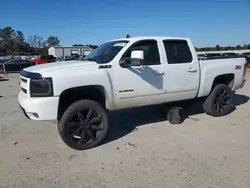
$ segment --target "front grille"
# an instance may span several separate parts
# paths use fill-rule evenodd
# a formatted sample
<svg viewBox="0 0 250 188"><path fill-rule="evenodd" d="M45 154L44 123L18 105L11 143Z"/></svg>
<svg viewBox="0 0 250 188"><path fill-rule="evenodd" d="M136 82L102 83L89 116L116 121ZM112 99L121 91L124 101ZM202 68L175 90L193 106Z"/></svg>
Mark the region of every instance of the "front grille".
<svg viewBox="0 0 250 188"><path fill-rule="evenodd" d="M29 78L28 78L21 76L20 77L20 89L27 97L29 94Z"/></svg>

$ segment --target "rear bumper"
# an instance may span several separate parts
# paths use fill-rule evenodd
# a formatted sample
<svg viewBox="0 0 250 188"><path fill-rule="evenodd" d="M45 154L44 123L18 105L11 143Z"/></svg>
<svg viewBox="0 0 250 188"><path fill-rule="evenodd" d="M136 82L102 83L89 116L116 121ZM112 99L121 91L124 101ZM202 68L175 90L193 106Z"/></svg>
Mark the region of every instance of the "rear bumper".
<svg viewBox="0 0 250 188"><path fill-rule="evenodd" d="M32 98L28 97L21 91L18 96L18 101L21 108L26 117L33 120L56 120L57 118L58 105L59 101L59 97L46 97Z"/></svg>

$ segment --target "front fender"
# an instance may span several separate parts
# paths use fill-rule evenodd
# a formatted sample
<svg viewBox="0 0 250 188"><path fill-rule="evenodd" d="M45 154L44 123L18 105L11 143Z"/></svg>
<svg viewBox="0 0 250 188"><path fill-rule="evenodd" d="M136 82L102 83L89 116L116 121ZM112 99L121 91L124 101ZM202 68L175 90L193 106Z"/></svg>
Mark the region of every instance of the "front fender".
<svg viewBox="0 0 250 188"><path fill-rule="evenodd" d="M112 109L114 105L113 104L113 100L112 83L108 72L100 72L97 74L92 74L78 75L70 76L70 75L63 77L53 78L53 82L54 94L56 96L60 96L63 91L73 88L87 86L96 86L104 90L106 100L106 108L108 109Z"/></svg>

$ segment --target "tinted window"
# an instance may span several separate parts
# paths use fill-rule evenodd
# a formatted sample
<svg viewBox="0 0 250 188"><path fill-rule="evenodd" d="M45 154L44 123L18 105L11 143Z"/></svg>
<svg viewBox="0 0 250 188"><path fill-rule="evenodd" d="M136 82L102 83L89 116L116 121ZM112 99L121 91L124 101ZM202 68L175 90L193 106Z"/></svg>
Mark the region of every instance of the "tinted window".
<svg viewBox="0 0 250 188"><path fill-rule="evenodd" d="M143 64L146 65L159 65L160 63L160 59L159 52L157 44L157 41L153 40L148 40L146 41L142 41L135 44L131 46L128 50L123 56L124 57L130 58L131 56L131 51L136 50L140 50L144 51L144 57Z"/></svg>
<svg viewBox="0 0 250 188"><path fill-rule="evenodd" d="M163 42L164 44L165 49L168 61L168 64L174 64L185 63L189 63L193 60L191 52L187 43L187 41L183 40L167 40Z"/></svg>

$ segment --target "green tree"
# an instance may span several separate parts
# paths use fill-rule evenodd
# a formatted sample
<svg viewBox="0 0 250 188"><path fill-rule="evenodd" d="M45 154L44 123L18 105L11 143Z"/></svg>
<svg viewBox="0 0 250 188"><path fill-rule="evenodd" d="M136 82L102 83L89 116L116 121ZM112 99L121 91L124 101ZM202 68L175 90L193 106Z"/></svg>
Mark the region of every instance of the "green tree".
<svg viewBox="0 0 250 188"><path fill-rule="evenodd" d="M34 48L41 48L45 46L43 45L47 43L46 42L43 38L43 37L36 35L32 35L34 36L29 36L29 38L27 40L29 45Z"/></svg>
<svg viewBox="0 0 250 188"><path fill-rule="evenodd" d="M9 26L6 27L2 29L0 29L0 47L4 52L6 54L12 54L13 52L13 40L15 37L15 33L14 29L13 29Z"/></svg>
<svg viewBox="0 0 250 188"><path fill-rule="evenodd" d="M20 31L18 31L17 30L16 35L17 39L16 37L18 43L20 44L24 44L25 40L24 38L24 34Z"/></svg>
<svg viewBox="0 0 250 188"><path fill-rule="evenodd" d="M237 45L236 48L236 50L239 50L243 48L239 45Z"/></svg>
<svg viewBox="0 0 250 188"><path fill-rule="evenodd" d="M75 44L71 46L77 47L80 46L86 46L82 44Z"/></svg>
<svg viewBox="0 0 250 188"><path fill-rule="evenodd" d="M98 46L99 45L94 45L89 44L85 45L88 46L92 48L92 49L96 49Z"/></svg>
<svg viewBox="0 0 250 188"><path fill-rule="evenodd" d="M59 37L51 36L49 38L48 36L47 43L48 47L57 46L60 44L60 40L57 38Z"/></svg>
<svg viewBox="0 0 250 188"><path fill-rule="evenodd" d="M220 45L216 45L215 50L218 51L221 49Z"/></svg>
<svg viewBox="0 0 250 188"><path fill-rule="evenodd" d="M25 42L24 35L21 31L16 31L15 38L13 40L13 50L16 52L22 52L26 51L27 52L26 44L27 45Z"/></svg>

